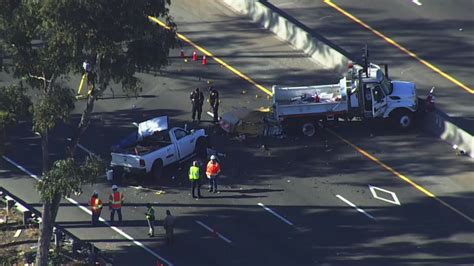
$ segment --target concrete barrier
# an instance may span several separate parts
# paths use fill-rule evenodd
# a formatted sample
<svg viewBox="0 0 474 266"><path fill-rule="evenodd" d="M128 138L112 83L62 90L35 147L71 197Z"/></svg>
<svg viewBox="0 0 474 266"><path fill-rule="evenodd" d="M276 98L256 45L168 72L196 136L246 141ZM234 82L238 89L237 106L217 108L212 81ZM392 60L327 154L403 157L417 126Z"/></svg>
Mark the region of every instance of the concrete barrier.
<svg viewBox="0 0 474 266"><path fill-rule="evenodd" d="M453 119L441 111L436 109L434 112L428 113L424 116L423 122L423 126L424 130L444 140L452 145L457 145L457 152L466 154L472 158L474 158L474 136L468 132L464 130L453 122Z"/></svg>
<svg viewBox="0 0 474 266"><path fill-rule="evenodd" d="M342 75L347 71L347 64L349 60L359 63L355 57L340 48L325 38L265 0L220 0L224 3L237 12L248 16L254 21L275 34L282 39L292 44L295 48L303 51L307 54L315 61L326 69L332 70ZM439 109L425 115L423 121L423 126L424 130L444 140L452 145L456 145L469 156L474 158L474 138L471 134L455 124L454 120Z"/></svg>
<svg viewBox="0 0 474 266"><path fill-rule="evenodd" d="M272 32L282 39L291 43L297 49L302 50L325 69L332 70L342 75L346 72L350 55L329 41L284 12L266 1L250 0L221 0L228 6L239 13L249 16L251 19Z"/></svg>

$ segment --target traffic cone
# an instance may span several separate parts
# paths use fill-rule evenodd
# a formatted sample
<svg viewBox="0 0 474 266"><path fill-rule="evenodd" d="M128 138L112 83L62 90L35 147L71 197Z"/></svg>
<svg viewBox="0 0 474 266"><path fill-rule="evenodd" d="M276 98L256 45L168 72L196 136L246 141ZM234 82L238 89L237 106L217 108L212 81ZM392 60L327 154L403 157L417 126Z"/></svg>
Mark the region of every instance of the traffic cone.
<svg viewBox="0 0 474 266"><path fill-rule="evenodd" d="M196 50L195 52L194 50L192 60L194 61L198 61L198 58Z"/></svg>
<svg viewBox="0 0 474 266"><path fill-rule="evenodd" d="M202 65L207 65L207 59L205 55L203 55Z"/></svg>
<svg viewBox="0 0 474 266"><path fill-rule="evenodd" d="M185 56L183 49L182 48L180 54L181 58L183 58L184 60Z"/></svg>

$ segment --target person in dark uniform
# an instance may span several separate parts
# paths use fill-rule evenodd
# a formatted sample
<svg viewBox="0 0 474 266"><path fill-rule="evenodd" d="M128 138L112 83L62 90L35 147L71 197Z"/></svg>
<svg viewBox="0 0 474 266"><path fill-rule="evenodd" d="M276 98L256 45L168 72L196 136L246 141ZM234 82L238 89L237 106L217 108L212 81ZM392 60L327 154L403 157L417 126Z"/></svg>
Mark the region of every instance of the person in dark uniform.
<svg viewBox="0 0 474 266"><path fill-rule="evenodd" d="M212 86L211 85L209 89L210 95L209 102L212 109L213 116L213 120L214 122L218 122L218 116L219 98L219 94L217 90Z"/></svg>
<svg viewBox="0 0 474 266"><path fill-rule="evenodd" d="M192 105L192 119L194 123L196 116L196 112L197 114L197 119L199 123L201 119L202 110L202 108L204 101L204 97L203 93L198 89L200 88L196 88L193 92L191 92L190 98Z"/></svg>

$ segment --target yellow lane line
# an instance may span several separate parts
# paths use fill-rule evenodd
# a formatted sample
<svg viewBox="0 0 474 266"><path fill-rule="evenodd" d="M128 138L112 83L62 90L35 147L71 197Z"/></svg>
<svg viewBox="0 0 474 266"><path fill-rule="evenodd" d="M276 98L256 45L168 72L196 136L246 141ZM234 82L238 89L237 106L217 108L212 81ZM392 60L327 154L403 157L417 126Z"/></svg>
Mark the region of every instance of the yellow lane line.
<svg viewBox="0 0 474 266"><path fill-rule="evenodd" d="M435 199L443 205L447 207L469 221L469 222L474 223L474 219L465 214L449 204L436 196L431 192L416 183L406 176L397 171L366 151L352 143L348 140L333 131L329 129L328 131L356 150L358 152L364 156L377 164L389 172L403 180L409 184L429 197Z"/></svg>
<svg viewBox="0 0 474 266"><path fill-rule="evenodd" d="M208 57L213 58L216 62L220 64L238 76L247 81L256 87L260 90L271 96L272 96L272 92L263 86L259 84L248 76L243 73L235 68L231 66L221 59L215 56L209 51L195 43L185 36L183 34L177 33L178 38L186 42L194 47L200 51ZM166 25L166 24L154 17L149 16L149 19L155 22L166 29L170 29L170 27Z"/></svg>
<svg viewBox="0 0 474 266"><path fill-rule="evenodd" d="M340 139L360 153L383 168L411 185L429 197L435 199L442 204L466 219L472 223L474 223L473 219L437 197L432 193L427 190L421 186L417 184L410 179L389 166L382 162L377 158L372 155L331 130L329 130L331 133ZM206 56L213 57L215 60L240 77L246 80L255 86L259 89L265 92L270 95L273 95L269 90L254 81L249 77L237 70L220 59L215 57L207 50L202 47L197 45L182 34L177 33L178 38L179 38L193 46L203 52ZM171 28L159 20L153 17L149 17L150 19L166 29L170 29Z"/></svg>
<svg viewBox="0 0 474 266"><path fill-rule="evenodd" d="M356 17L337 5L330 0L324 0L324 2L355 22L367 29L387 42L392 45L396 47L402 51L434 71L463 89L472 94L474 94L474 89L469 87L443 71L429 62L421 58L414 53L409 50L396 42L392 39L384 35L384 34L373 28Z"/></svg>

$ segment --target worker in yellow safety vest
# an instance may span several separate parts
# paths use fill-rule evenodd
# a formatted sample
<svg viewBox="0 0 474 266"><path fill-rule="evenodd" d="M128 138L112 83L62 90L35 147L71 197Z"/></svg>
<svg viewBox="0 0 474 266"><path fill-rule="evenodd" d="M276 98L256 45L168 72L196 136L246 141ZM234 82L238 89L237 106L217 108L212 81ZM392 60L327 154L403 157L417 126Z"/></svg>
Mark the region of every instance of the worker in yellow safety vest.
<svg viewBox="0 0 474 266"><path fill-rule="evenodd" d="M196 188L197 190L197 198L201 198L200 187L200 180L201 170L198 165L198 163L197 161L193 161L193 165L190 167L189 172L189 179L192 185L192 197L195 198L196 198L195 193Z"/></svg>
<svg viewBox="0 0 474 266"><path fill-rule="evenodd" d="M118 191L118 187L114 184L112 187L112 193L109 197L109 204L110 216L110 220L113 224L114 220L115 212L119 213L118 214L118 218L120 224L122 221L122 216L121 209L124 199L124 194Z"/></svg>
<svg viewBox="0 0 474 266"><path fill-rule="evenodd" d="M92 196L90 200L90 203L92 215L92 224L93 226L97 225L102 209L102 202L98 196L98 192L94 191Z"/></svg>

